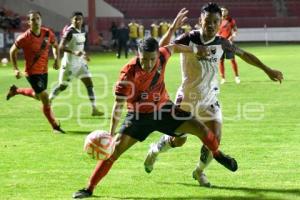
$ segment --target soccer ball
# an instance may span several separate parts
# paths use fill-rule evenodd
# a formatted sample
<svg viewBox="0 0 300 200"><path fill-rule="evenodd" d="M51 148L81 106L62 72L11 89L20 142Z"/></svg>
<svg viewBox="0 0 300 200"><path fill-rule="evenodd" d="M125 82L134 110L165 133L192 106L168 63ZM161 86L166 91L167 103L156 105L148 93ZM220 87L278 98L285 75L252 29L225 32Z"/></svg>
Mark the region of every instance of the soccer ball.
<svg viewBox="0 0 300 200"><path fill-rule="evenodd" d="M112 154L114 152L115 146L115 142L113 138L107 131L103 130L96 130L92 132L86 137L84 146L84 150L92 159L101 160L105 160L109 158Z"/></svg>
<svg viewBox="0 0 300 200"><path fill-rule="evenodd" d="M1 61L2 66L6 66L8 63L8 59L6 58L2 58Z"/></svg>

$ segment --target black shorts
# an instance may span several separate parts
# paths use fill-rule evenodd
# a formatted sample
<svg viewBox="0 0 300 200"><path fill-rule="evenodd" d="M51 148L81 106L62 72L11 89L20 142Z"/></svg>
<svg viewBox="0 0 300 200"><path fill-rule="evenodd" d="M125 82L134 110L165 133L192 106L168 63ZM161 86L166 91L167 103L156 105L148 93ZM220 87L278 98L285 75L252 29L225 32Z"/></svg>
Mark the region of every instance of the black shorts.
<svg viewBox="0 0 300 200"><path fill-rule="evenodd" d="M159 111L151 113L142 113L128 112L124 121L120 129L119 133L128 135L135 139L139 141L144 141L153 131L158 131L171 136L180 136L185 133L176 133L175 131L180 125L186 121L191 119L192 117L191 113L182 110L176 106L172 102L168 102L167 104L162 107Z"/></svg>
<svg viewBox="0 0 300 200"><path fill-rule="evenodd" d="M222 59L231 59L229 60L234 59L235 55L232 51L224 50L224 52L221 58Z"/></svg>
<svg viewBox="0 0 300 200"><path fill-rule="evenodd" d="M44 74L37 74L31 75L27 77L26 77L31 86L35 92L37 94L38 94L47 89L48 78L48 74L46 73Z"/></svg>

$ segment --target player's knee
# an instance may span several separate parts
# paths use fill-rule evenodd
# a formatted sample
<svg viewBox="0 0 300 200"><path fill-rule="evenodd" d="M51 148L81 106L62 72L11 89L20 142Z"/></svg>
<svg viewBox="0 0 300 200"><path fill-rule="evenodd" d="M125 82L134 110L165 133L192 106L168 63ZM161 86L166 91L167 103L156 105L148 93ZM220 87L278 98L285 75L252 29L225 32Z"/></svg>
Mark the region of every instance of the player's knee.
<svg viewBox="0 0 300 200"><path fill-rule="evenodd" d="M187 139L187 137L173 137L171 140L171 146L174 147L180 147L184 145Z"/></svg>

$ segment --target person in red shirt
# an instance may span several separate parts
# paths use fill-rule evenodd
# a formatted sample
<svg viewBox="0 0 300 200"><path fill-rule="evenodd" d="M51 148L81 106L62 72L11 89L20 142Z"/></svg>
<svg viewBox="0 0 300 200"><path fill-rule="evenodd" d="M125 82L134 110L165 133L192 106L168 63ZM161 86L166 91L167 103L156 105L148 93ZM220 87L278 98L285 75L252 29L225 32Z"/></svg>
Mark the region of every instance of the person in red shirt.
<svg viewBox="0 0 300 200"><path fill-rule="evenodd" d="M12 97L19 94L30 97L34 98L41 101L43 105L43 112L46 117L53 128L54 132L59 133L65 133L60 127L59 123L55 120L48 97L47 89L48 77L48 55L50 46L52 46L54 61L53 68L58 70L59 66L59 56L58 45L54 34L49 28L41 27L42 21L41 15L39 11L29 11L28 16L28 23L30 28L20 35L12 46L10 50L10 58L12 62L16 78L18 79L22 77L22 74L18 67L17 60L18 50L21 49L23 50L25 59L25 75L32 88L19 88L13 84L10 88L6 98L8 100Z"/></svg>
<svg viewBox="0 0 300 200"><path fill-rule="evenodd" d="M120 119L125 101L127 101L127 106L128 112L119 132L116 138L116 146L113 154L108 160L98 161L86 188L80 190L73 194L73 198L85 198L91 196L95 187L103 177L107 174L114 163L123 153L139 141L144 141L152 132L157 131L161 132L165 134L178 137L184 133L188 133L196 136L212 151L215 159L226 168L232 171L236 171L238 167L235 159L228 156L218 150L219 143L215 136L203 123L199 121L188 112L183 111L171 102L165 87L164 76L167 62L172 52L193 53L193 48L191 47L178 44L171 44L167 46L159 48L158 42L152 37L140 42L138 46L138 56L129 61L121 70L120 76L115 88L115 100L112 111L110 133L114 135ZM185 12L179 12L173 25L185 19Z"/></svg>
<svg viewBox="0 0 300 200"><path fill-rule="evenodd" d="M232 43L233 43L235 36L236 38L237 30L237 26L235 20L228 15L229 14L228 9L224 8L221 8L222 14L222 21L219 30L218 35L228 40ZM224 59L230 59L231 61L232 67L234 71L235 75L235 81L238 85L240 82L240 80L238 70L238 66L236 62L234 54L228 51L225 51L220 61L220 66L219 64L221 79L221 84L224 84L226 81L225 76L225 72Z"/></svg>

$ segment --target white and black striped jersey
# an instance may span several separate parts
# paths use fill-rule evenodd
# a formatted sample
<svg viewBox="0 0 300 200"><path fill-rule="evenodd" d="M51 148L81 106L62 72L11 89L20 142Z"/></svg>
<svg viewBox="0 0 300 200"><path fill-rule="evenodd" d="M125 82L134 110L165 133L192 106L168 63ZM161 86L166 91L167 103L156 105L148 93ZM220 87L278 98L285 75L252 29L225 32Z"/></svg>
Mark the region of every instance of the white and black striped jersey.
<svg viewBox="0 0 300 200"><path fill-rule="evenodd" d="M64 30L62 40L68 41L66 43L66 47L70 50L74 52L75 51L84 51L84 47L86 39L86 33L82 30L76 29L74 26L70 25ZM64 52L64 56L63 57L62 62L65 62L69 64L74 64L80 60L78 59L82 59L83 58L79 57L67 52Z"/></svg>
<svg viewBox="0 0 300 200"><path fill-rule="evenodd" d="M202 45L208 47L210 55L204 58L198 59L195 54L189 53L180 53L180 61L182 73L182 82L180 87L177 92L180 93L184 96L184 101L189 102L193 101L197 102L201 101L201 104L206 104L206 105L215 103L217 100L217 94L219 93L218 72L218 67L221 57L223 53L223 49L235 51L235 47L230 44L228 40L217 36L208 41L204 41L202 35L201 30L196 30L186 33L178 37L173 43L187 45L187 46Z"/></svg>

